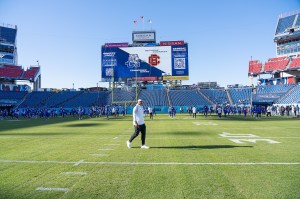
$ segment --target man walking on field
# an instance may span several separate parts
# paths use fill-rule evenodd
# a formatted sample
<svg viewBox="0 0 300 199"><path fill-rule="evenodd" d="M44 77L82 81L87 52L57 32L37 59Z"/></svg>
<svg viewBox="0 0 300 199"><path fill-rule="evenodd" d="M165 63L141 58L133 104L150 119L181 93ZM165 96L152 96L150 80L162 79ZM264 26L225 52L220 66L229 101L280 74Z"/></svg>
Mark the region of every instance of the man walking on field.
<svg viewBox="0 0 300 199"><path fill-rule="evenodd" d="M131 148L131 144L132 142L139 134L141 131L141 136L142 144L141 148L144 149L149 149L150 147L146 145L145 146L146 132L146 126L144 120L144 110L142 105L142 101L143 100L139 99L136 105L133 109L133 118L134 132L131 137L126 143L128 148Z"/></svg>

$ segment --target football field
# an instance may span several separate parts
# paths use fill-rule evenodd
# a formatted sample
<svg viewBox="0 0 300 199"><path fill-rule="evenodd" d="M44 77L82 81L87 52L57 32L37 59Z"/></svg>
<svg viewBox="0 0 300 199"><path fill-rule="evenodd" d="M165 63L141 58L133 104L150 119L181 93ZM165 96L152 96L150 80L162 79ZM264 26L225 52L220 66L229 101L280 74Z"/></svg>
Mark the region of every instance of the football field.
<svg viewBox="0 0 300 199"><path fill-rule="evenodd" d="M156 115L153 121L146 117L147 134L146 143L151 149L140 149L140 136L133 141L133 148L128 149L125 143L133 133L132 116L106 119L102 117L80 120L76 118L33 119L7 120L0 121L0 198L6 199L15 198L106 198L213 198L300 198L300 120L296 118L278 117L254 119L248 116L246 120L241 116L232 116L220 119L215 116L199 116L195 119L186 114L178 115L174 118L170 118L166 115Z"/></svg>

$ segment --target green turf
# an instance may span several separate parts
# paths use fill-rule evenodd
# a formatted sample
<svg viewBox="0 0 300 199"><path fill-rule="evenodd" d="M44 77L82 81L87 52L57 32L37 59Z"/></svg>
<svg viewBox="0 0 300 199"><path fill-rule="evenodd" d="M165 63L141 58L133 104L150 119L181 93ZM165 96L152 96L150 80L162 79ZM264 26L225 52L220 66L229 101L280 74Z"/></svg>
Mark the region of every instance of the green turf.
<svg viewBox="0 0 300 199"><path fill-rule="evenodd" d="M8 120L0 121L0 198L152 198L300 198L300 119L276 117L256 119L249 117L245 119L239 116L219 119L215 116L205 118L201 116L193 120L190 115L183 114L173 118L163 115L156 115L153 121L146 118L147 132L147 145L151 146L150 150L140 149L140 137L134 140L132 150L126 147L125 142L133 132L131 116L110 119L98 118L79 120L72 118L59 118L46 120L40 119L13 121ZM228 138L219 136L223 132L234 134L253 134L262 139L270 139L281 143L272 144L262 141L239 144L233 142ZM38 187L55 188L67 188L69 192L55 191L37 191ZM62 172L86 172L86 175L67 175ZM249 165L242 163L266 163ZM274 164L270 163L297 163L295 164Z"/></svg>

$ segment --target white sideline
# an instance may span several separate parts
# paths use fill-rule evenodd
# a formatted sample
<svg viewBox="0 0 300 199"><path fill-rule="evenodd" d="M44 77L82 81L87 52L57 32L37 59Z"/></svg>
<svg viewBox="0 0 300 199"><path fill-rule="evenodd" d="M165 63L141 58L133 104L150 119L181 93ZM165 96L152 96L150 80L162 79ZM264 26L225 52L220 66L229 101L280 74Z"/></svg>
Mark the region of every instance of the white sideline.
<svg viewBox="0 0 300 199"><path fill-rule="evenodd" d="M92 164L111 165L300 165L300 162L81 162L81 164ZM33 164L37 163L68 164L74 164L79 162L54 161L40 161L32 160L34 161L26 160L0 160L0 163L29 163Z"/></svg>
<svg viewBox="0 0 300 199"><path fill-rule="evenodd" d="M51 188L43 187L39 187L35 189L38 191L60 191L67 192L70 190L67 188Z"/></svg>

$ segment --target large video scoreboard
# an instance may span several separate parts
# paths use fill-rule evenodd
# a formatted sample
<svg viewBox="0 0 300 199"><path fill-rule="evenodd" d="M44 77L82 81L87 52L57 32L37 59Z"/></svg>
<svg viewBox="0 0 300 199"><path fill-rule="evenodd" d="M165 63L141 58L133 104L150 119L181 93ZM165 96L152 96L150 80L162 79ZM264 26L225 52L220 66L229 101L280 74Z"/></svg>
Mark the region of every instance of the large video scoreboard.
<svg viewBox="0 0 300 199"><path fill-rule="evenodd" d="M189 76L188 51L188 44L184 43L184 41L172 41L168 42L160 42L160 46L155 43L143 44L139 46L129 46L128 43L111 43L103 45L101 53L102 57L101 61L102 77L102 81L110 82L112 81L117 82L119 81L126 82L128 78L133 79L137 78L138 80L145 81L172 80L188 80Z"/></svg>

